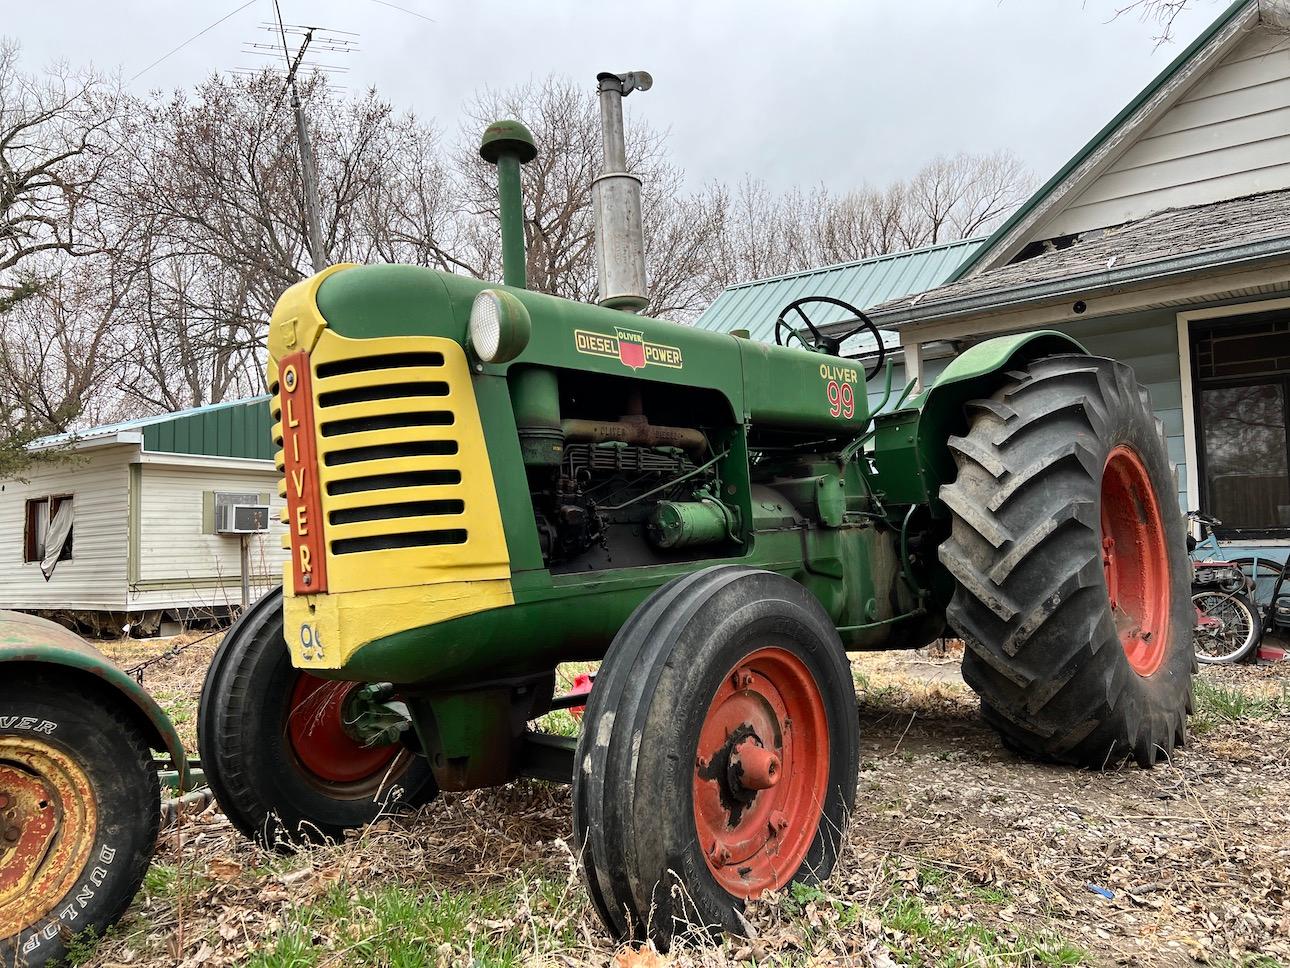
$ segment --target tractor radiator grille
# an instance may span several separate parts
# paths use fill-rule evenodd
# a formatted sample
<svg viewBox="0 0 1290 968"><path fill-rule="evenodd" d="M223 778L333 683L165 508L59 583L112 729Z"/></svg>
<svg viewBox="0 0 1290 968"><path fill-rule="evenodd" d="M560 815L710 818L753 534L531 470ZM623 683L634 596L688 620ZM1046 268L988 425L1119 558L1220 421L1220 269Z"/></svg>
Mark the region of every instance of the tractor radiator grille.
<svg viewBox="0 0 1290 968"><path fill-rule="evenodd" d="M329 591L338 592L497 576L508 572L497 504L465 353L456 342L438 337L392 337L353 340L324 329L310 355L321 502L328 562Z"/></svg>
<svg viewBox="0 0 1290 968"><path fill-rule="evenodd" d="M328 545L331 556L466 543L469 533L461 525L465 510L461 473L455 464L460 445L455 436L456 416L442 352L377 352L314 363L314 388ZM346 341L350 350L363 349L365 340Z"/></svg>

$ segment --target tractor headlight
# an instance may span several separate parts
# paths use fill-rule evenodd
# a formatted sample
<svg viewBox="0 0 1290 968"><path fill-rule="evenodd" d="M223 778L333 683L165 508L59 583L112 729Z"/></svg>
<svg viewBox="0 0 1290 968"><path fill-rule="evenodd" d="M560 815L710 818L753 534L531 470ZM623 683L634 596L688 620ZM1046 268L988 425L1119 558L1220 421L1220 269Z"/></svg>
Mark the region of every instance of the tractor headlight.
<svg viewBox="0 0 1290 968"><path fill-rule="evenodd" d="M470 347L478 358L487 363L505 363L513 359L522 352L530 340L532 328L530 316L524 305L512 294L500 289L485 289L476 296L472 306L469 325Z"/></svg>

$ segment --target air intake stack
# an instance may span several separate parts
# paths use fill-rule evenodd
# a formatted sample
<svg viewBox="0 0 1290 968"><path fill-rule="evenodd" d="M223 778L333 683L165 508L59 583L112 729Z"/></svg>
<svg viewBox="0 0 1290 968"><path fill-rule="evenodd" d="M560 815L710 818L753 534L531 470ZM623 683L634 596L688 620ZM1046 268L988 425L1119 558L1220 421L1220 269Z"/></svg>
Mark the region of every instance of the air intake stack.
<svg viewBox="0 0 1290 968"><path fill-rule="evenodd" d="M627 171L622 99L635 90L646 91L652 86L652 76L643 70L622 74L602 73L597 76L602 126L604 171L593 182L600 305L633 313L642 312L648 305L639 177Z"/></svg>

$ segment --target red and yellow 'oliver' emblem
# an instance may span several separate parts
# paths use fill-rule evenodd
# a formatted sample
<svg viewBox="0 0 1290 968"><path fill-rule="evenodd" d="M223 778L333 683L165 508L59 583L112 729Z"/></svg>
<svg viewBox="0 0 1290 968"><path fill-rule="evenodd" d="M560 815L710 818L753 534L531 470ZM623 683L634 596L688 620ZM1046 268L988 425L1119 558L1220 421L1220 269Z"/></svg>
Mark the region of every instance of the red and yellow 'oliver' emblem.
<svg viewBox="0 0 1290 968"><path fill-rule="evenodd" d="M635 370L650 366L660 366L679 369L683 366L682 352L678 347L647 341L640 331L615 326L614 336L592 331L574 330L575 348L579 353L618 359L623 365Z"/></svg>

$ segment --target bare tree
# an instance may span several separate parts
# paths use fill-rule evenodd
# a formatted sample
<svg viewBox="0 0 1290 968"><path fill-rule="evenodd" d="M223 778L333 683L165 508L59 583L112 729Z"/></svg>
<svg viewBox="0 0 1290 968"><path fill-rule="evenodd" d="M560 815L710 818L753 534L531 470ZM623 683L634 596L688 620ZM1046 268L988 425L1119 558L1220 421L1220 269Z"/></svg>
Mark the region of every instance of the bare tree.
<svg viewBox="0 0 1290 968"><path fill-rule="evenodd" d="M17 267L25 258L43 252L81 253L95 249L93 241L79 237L76 215L87 189L99 176L110 157L104 131L113 115L116 95L93 73L73 71L63 65L55 65L41 75L24 74L18 67L19 47L14 41L0 39L0 274Z"/></svg>
<svg viewBox="0 0 1290 968"><path fill-rule="evenodd" d="M951 156L939 156L927 164L909 181L906 192L909 210L905 220L905 244L911 247L970 237L995 224L1028 196L1032 181L1019 159L1009 152L997 151L987 155L958 154Z"/></svg>
<svg viewBox="0 0 1290 968"><path fill-rule="evenodd" d="M1136 14L1142 22L1153 21L1158 24L1160 32L1155 39L1156 48L1174 40L1173 28L1178 17L1188 8L1192 6L1193 0L1133 0L1124 6L1116 9L1112 19L1131 14Z"/></svg>

